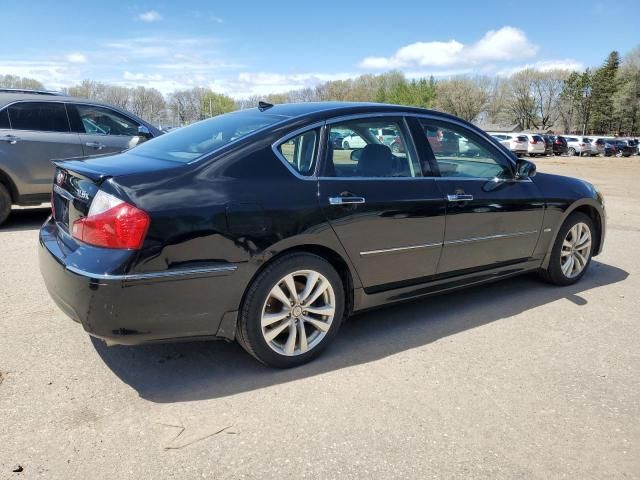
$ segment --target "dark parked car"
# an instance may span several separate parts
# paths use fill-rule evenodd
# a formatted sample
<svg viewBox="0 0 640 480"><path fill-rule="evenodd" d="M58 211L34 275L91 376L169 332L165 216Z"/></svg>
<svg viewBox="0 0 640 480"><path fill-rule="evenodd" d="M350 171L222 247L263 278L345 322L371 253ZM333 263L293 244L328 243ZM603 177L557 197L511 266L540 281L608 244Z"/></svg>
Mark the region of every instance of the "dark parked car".
<svg viewBox="0 0 640 480"><path fill-rule="evenodd" d="M312 359L333 340L344 318L354 312L527 272L539 272L545 280L558 285L571 285L583 276L593 255L600 254L606 233L603 197L594 186L582 180L542 173L536 174L535 164L518 158L496 140L468 122L443 113L416 108L373 104L309 103L260 107L215 117L172 132L115 156L57 162L51 216L40 230L40 268L50 294L61 309L91 334L111 344L136 344L177 339L234 338L254 357L277 368L297 365ZM327 140L334 129L362 137L366 147L348 152L334 150ZM371 132L390 128L400 136L407 151L394 153Z"/></svg>
<svg viewBox="0 0 640 480"><path fill-rule="evenodd" d="M612 156L615 150L615 146L612 145L608 139L599 138L595 140L594 139L595 145L599 155L606 156Z"/></svg>
<svg viewBox="0 0 640 480"><path fill-rule="evenodd" d="M161 134L159 130L131 113L113 106L89 100L65 96L56 92L9 89L0 88L0 225L9 217L12 205L34 205L49 201L51 194L50 180L54 171L51 159L69 158L120 152Z"/></svg>
<svg viewBox="0 0 640 480"><path fill-rule="evenodd" d="M613 154L617 157L628 157L634 154L636 150L634 146L630 146L627 141L623 140L616 139L608 140L608 142L613 149Z"/></svg>
<svg viewBox="0 0 640 480"><path fill-rule="evenodd" d="M564 155L568 154L568 146L565 137L561 136L550 136L553 142L552 146L553 154L557 156Z"/></svg>
<svg viewBox="0 0 640 480"><path fill-rule="evenodd" d="M548 134L541 134L540 136L542 137L545 143L545 155L551 155L554 153L553 144L554 143L553 136Z"/></svg>
<svg viewBox="0 0 640 480"><path fill-rule="evenodd" d="M336 131L330 133L330 143L334 149L342 149L343 142L344 136L341 132L334 132Z"/></svg>

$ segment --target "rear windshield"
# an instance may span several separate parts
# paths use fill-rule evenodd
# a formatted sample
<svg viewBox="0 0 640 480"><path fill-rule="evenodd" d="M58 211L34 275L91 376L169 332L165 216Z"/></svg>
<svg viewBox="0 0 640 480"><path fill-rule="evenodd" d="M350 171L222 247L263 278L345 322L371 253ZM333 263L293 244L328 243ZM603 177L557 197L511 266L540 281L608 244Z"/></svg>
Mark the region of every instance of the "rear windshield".
<svg viewBox="0 0 640 480"><path fill-rule="evenodd" d="M136 147L131 151L137 155L172 161L188 163L221 148L234 141L245 137L258 130L283 120L281 116L267 114L254 111L249 112L244 111L231 113L204 120L160 136Z"/></svg>

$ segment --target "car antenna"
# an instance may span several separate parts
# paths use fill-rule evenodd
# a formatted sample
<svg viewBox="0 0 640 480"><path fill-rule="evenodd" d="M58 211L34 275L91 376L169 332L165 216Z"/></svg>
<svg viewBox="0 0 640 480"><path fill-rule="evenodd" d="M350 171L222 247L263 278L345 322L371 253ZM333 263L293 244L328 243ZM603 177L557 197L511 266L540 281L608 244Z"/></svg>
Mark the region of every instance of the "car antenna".
<svg viewBox="0 0 640 480"><path fill-rule="evenodd" d="M273 107L274 105L270 103L262 101L259 101L258 106L259 111L263 112L264 111L268 109Z"/></svg>

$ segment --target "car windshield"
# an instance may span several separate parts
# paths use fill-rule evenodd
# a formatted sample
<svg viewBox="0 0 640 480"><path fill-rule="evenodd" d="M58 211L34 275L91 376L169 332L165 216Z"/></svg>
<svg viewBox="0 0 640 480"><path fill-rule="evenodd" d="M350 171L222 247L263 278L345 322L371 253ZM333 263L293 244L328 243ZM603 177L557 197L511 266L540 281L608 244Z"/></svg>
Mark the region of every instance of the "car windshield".
<svg viewBox="0 0 640 480"><path fill-rule="evenodd" d="M137 155L172 161L188 163L225 146L234 141L247 136L258 130L283 120L283 117L254 111L243 111L217 116L171 132L141 144L131 151Z"/></svg>

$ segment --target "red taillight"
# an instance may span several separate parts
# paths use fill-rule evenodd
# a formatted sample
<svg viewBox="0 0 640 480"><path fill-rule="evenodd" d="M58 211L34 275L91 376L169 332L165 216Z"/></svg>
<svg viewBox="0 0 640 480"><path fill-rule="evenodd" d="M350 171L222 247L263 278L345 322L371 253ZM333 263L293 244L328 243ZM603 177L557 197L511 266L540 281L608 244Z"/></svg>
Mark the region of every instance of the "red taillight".
<svg viewBox="0 0 640 480"><path fill-rule="evenodd" d="M530 142L531 144L535 144L538 143L534 140L531 140Z"/></svg>
<svg viewBox="0 0 640 480"><path fill-rule="evenodd" d="M91 205L88 215L75 221L72 227L73 237L83 242L99 247L119 249L138 249L142 246L150 221L147 213L103 191L99 191Z"/></svg>

